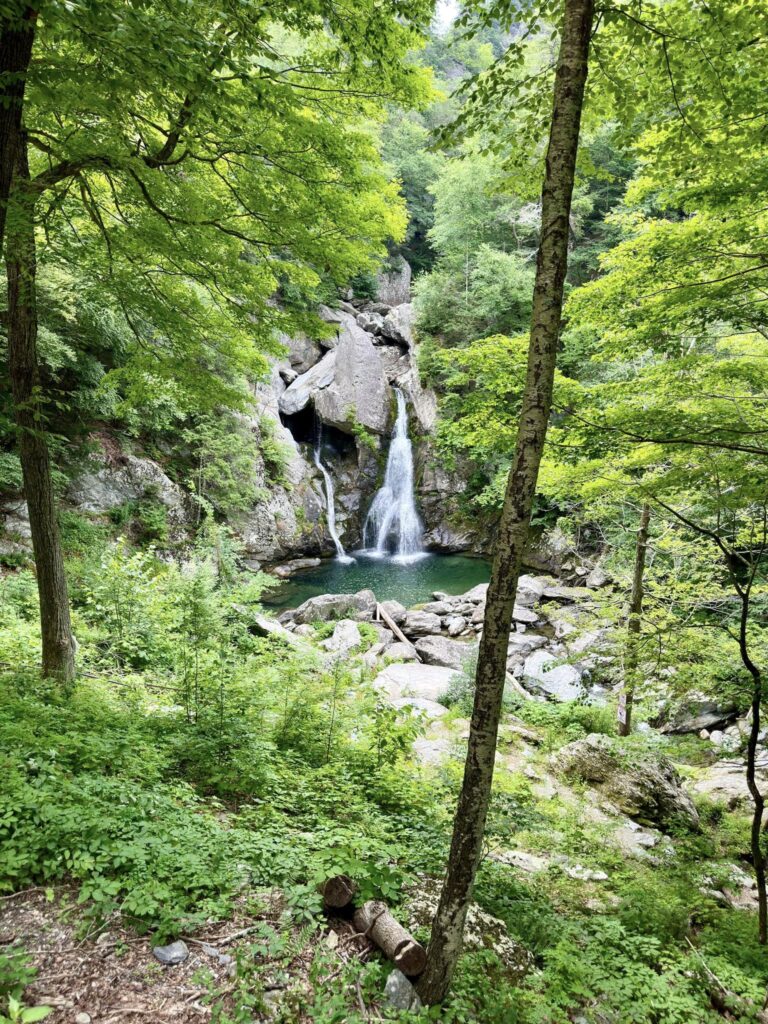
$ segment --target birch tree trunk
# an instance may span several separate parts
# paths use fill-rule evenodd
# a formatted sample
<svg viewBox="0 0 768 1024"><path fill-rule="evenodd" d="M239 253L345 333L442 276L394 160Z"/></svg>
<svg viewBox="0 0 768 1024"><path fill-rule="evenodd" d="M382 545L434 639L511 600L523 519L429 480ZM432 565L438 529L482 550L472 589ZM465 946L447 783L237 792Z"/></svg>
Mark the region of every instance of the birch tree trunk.
<svg viewBox="0 0 768 1024"><path fill-rule="evenodd" d="M537 260L527 372L514 459L509 475L488 591L475 682L475 695L463 782L455 817L447 874L432 928L425 969L416 990L428 1006L442 1001L447 994L461 949L466 916L481 851L491 790L513 609L551 407L567 262L570 212L595 0L565 0L559 56L555 79L553 108L542 193L541 239Z"/></svg>
<svg viewBox="0 0 768 1024"><path fill-rule="evenodd" d="M637 677L639 654L638 648L644 592L643 587L644 575L651 511L650 504L646 502L643 506L637 534L634 569L627 624L627 651L624 692L620 700L618 726L619 735L628 736L631 732L631 721Z"/></svg>
<svg viewBox="0 0 768 1024"><path fill-rule="evenodd" d="M6 225L6 269L8 288L8 361L25 496L28 506L39 597L42 640L42 673L68 683L74 676L74 641L71 629L68 594L46 435L37 349L36 260L34 225L34 198L29 188L29 171L26 140L22 132L16 148L16 163Z"/></svg>

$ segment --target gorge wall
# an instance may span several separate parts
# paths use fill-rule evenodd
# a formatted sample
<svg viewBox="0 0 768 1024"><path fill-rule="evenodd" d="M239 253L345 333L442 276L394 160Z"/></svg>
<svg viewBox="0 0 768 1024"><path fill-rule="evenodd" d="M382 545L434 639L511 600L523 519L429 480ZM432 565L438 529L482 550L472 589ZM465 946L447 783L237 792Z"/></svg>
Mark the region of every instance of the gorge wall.
<svg viewBox="0 0 768 1024"><path fill-rule="evenodd" d="M464 485L439 467L431 444L437 417L436 393L422 386L416 362L411 302L356 301L340 303L338 308L320 307L320 316L331 328L327 337L282 337L287 355L273 364L271 379L257 388L253 430L266 419L287 454L286 484L269 488L269 497L235 524L251 564L267 565L299 556L331 555L336 551L327 527L324 482L314 458L315 445L322 439L322 458L335 483L336 527L347 550L361 547L364 519L382 476L396 412L395 386L405 394L414 453L417 503L425 525L425 545L434 550L454 551L472 549L475 538L450 523ZM388 298L408 298L401 276L396 285L379 289ZM255 470L266 481L265 466Z"/></svg>

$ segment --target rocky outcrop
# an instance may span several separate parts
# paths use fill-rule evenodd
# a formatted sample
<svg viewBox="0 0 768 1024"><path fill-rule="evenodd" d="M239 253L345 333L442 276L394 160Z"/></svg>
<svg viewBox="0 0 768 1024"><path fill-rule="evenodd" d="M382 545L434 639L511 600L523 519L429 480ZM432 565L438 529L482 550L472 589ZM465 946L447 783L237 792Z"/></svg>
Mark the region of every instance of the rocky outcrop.
<svg viewBox="0 0 768 1024"><path fill-rule="evenodd" d="M362 590L353 594L323 594L306 601L290 614L292 621L298 624L347 618L359 621L365 621L373 618L376 608L376 598L371 590Z"/></svg>
<svg viewBox="0 0 768 1024"><path fill-rule="evenodd" d="M533 956L524 946L510 936L504 923L481 909L478 904L472 902L469 906L463 936L463 948L468 951L489 951L495 954L503 966L510 982L517 983L534 967ZM438 904L441 888L441 881L423 877L407 894L404 908L407 922L411 931L428 933Z"/></svg>
<svg viewBox="0 0 768 1024"><path fill-rule="evenodd" d="M644 750L642 756L634 755L630 749L603 735L593 734L583 739L568 744L557 755L555 767L564 776L581 780L598 789L605 798L635 821L665 829L682 824L692 829L699 829L699 817L693 802L682 786L681 779L671 762L665 756Z"/></svg>
<svg viewBox="0 0 768 1024"><path fill-rule="evenodd" d="M93 466L74 478L68 487L67 496L70 502L83 511L100 514L106 513L133 501L151 498L160 502L180 524L185 520L185 495L181 488L168 477L158 464L149 459L123 453L109 461L105 459L93 459Z"/></svg>
<svg viewBox="0 0 768 1024"><path fill-rule="evenodd" d="M667 733L698 733L702 730L718 729L737 718L738 710L735 704L719 702L700 693L691 692L661 725L661 731Z"/></svg>
<svg viewBox="0 0 768 1024"><path fill-rule="evenodd" d="M395 259L390 269L380 271L377 276L377 296L379 303L395 306L409 301L412 274L410 264L401 256Z"/></svg>

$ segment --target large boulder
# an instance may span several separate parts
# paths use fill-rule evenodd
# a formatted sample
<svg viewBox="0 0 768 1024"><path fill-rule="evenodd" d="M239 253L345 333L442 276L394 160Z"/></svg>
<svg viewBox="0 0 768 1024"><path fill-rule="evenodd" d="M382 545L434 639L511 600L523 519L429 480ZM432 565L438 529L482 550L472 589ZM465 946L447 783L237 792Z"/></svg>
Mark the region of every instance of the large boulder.
<svg viewBox="0 0 768 1024"><path fill-rule="evenodd" d="M463 936L463 948L468 951L491 951L499 958L511 983L516 984L534 967L534 961L530 952L509 934L504 922L482 910L476 902L469 905ZM417 884L407 892L404 907L405 918L410 931L428 934L440 898L441 881L423 877Z"/></svg>
<svg viewBox="0 0 768 1024"><path fill-rule="evenodd" d="M304 374L316 363L320 360L323 354L323 350L318 342L303 334L292 336L280 333L279 341L286 347L289 364L297 375Z"/></svg>
<svg viewBox="0 0 768 1024"><path fill-rule="evenodd" d="M70 501L84 511L95 513L105 513L118 508L129 502L150 498L159 501L180 524L184 519L184 492L165 473L158 464L149 459L123 454L109 461L101 460L94 467L80 474L72 480L66 493Z"/></svg>
<svg viewBox="0 0 768 1024"><path fill-rule="evenodd" d="M415 663L389 665L375 678L373 686L393 702L412 697L436 702L448 689L458 675L456 671L443 667L424 665Z"/></svg>
<svg viewBox="0 0 768 1024"><path fill-rule="evenodd" d="M409 302L412 272L409 264L401 255L386 269L382 269L377 275L377 295L379 303L394 306Z"/></svg>
<svg viewBox="0 0 768 1024"><path fill-rule="evenodd" d="M666 757L650 750L633 751L604 735L592 734L564 747L556 757L555 768L565 776L581 780L598 789L603 796L631 818L641 824L667 829L676 825L682 825L698 830L699 818L692 800L682 787L681 779L673 765Z"/></svg>
<svg viewBox="0 0 768 1024"><path fill-rule="evenodd" d="M407 637L420 637L437 634L440 634L442 625L440 616L433 613L421 611L408 611L401 629Z"/></svg>
<svg viewBox="0 0 768 1024"><path fill-rule="evenodd" d="M316 412L322 422L344 430L359 424L375 433L383 435L388 433L390 422L390 407L391 391L371 336L348 314L343 314L336 350L335 373L331 383L315 395L314 402Z"/></svg>
<svg viewBox="0 0 768 1024"><path fill-rule="evenodd" d="M414 310L412 304L405 303L395 306L384 318L379 333L386 339L411 350L414 344L413 333Z"/></svg>
<svg viewBox="0 0 768 1024"><path fill-rule="evenodd" d="M737 707L731 703L722 703L707 697L703 694L694 692L689 694L681 705L677 707L661 727L661 731L667 733L698 733L704 729L709 730L718 729L735 719L739 713Z"/></svg>
<svg viewBox="0 0 768 1024"><path fill-rule="evenodd" d="M440 636L426 636L417 640L415 646L416 650L425 664L440 666L462 671L472 657L476 649L476 645L470 644Z"/></svg>
<svg viewBox="0 0 768 1024"><path fill-rule="evenodd" d="M752 807L752 797L749 791L746 779L746 764L739 759L719 761L700 771L690 787L691 791L698 796L703 796L715 802L724 804L730 809ZM768 788L768 770L762 767L756 772L759 789L764 793Z"/></svg>
<svg viewBox="0 0 768 1024"><path fill-rule="evenodd" d="M530 691L560 701L576 700L584 696L584 689L582 673L576 666L562 663L549 651L540 649L532 652L525 660L522 673L523 685Z"/></svg>
<svg viewBox="0 0 768 1024"><path fill-rule="evenodd" d="M407 614L407 609L399 602L395 600L388 600L381 603L382 608L397 625L401 625L405 621Z"/></svg>
<svg viewBox="0 0 768 1024"><path fill-rule="evenodd" d="M343 619L336 623L333 634L321 643L321 647L333 654L340 657L361 646L362 638L357 623L349 619Z"/></svg>
<svg viewBox="0 0 768 1024"><path fill-rule="evenodd" d="M294 415L304 409L312 399L335 380L337 352L333 350L327 352L319 361L295 379L279 397L279 411L286 415Z"/></svg>
<svg viewBox="0 0 768 1024"><path fill-rule="evenodd" d="M376 597L372 590L362 590L353 594L324 594L309 599L299 606L293 614L293 620L298 624L349 618L358 621L365 621L373 618L376 608Z"/></svg>

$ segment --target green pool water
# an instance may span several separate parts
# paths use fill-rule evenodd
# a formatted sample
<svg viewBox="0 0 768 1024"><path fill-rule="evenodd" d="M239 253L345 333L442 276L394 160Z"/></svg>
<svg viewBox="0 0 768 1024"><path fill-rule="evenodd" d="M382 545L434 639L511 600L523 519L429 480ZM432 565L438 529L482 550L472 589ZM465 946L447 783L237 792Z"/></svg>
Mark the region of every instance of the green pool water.
<svg viewBox="0 0 768 1024"><path fill-rule="evenodd" d="M407 563L356 555L353 564L343 564L335 560L325 560L321 566L298 573L288 580L280 583L264 595L262 603L272 608L294 608L311 597L327 593L352 593L362 589L372 589L380 601L395 599L408 606L430 600L433 591L443 591L452 595L458 595L477 585L489 581L490 564L484 559L460 555L427 554L416 561Z"/></svg>

